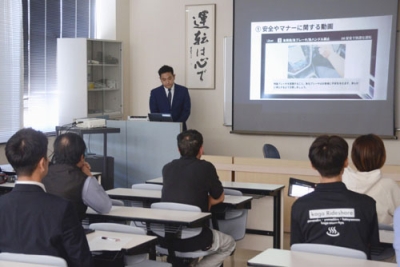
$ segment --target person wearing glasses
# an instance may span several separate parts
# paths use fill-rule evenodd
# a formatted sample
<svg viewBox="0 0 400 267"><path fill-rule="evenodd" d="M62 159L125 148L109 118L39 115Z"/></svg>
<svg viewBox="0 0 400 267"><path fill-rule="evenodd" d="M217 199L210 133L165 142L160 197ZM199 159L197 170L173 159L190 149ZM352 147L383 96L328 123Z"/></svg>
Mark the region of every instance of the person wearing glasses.
<svg viewBox="0 0 400 267"><path fill-rule="evenodd" d="M48 173L43 179L43 183L49 193L63 197L71 201L74 205L78 213L80 220L84 219L86 215L86 211L88 206L100 214L107 214L111 209L112 205L112 201L97 180L92 174L90 170L90 166L85 160L86 145L82 137L77 134L71 132L67 132L58 136L54 143L54 150Z"/></svg>
<svg viewBox="0 0 400 267"><path fill-rule="evenodd" d="M92 257L83 228L73 204L69 201L60 197L46 193L46 187L41 183L48 170L47 148L48 144L47 138L42 132L29 128L18 130L8 141L5 150L7 159L17 173L18 179L12 191L0 197L0 224L5 227L0 237L0 252L46 255L64 258L70 267L80 267L93 266Z"/></svg>

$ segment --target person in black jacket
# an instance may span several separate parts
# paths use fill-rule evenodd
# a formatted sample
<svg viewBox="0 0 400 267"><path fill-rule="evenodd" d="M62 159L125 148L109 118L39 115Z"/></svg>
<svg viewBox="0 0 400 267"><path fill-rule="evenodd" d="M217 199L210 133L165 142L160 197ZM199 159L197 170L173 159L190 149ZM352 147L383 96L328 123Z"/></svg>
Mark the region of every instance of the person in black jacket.
<svg viewBox="0 0 400 267"><path fill-rule="evenodd" d="M313 167L318 171L321 176L319 185L317 184L315 191L308 194L296 200L292 207L291 216L291 244L302 243L314 243L340 246L359 250L365 252L368 257L370 257L370 247L379 245L379 234L376 207L375 202L371 197L348 190L342 180L342 176L344 169L348 164L348 145L344 139L338 136L329 136L325 135L317 138L312 144L309 150L309 158Z"/></svg>
<svg viewBox="0 0 400 267"><path fill-rule="evenodd" d="M84 154L86 150L86 146L83 138L79 135L71 132L67 132L58 136L54 143L54 153L50 164L48 173L43 179L43 183L49 193L68 199L72 202L77 210L80 221L84 219L86 215L86 211L88 206L100 214L107 214L111 209L112 205L112 201L97 180L92 174L90 170L90 166L85 160Z"/></svg>
<svg viewBox="0 0 400 267"><path fill-rule="evenodd" d="M7 159L16 172L18 179L13 190L0 198L0 224L6 227L0 237L0 252L47 255L64 258L70 267L83 267L92 266L92 258L85 234L74 207L71 202L56 196L46 193L46 189L41 182L48 170L47 148L48 142L47 137L41 132L29 128L20 130L8 140L5 150Z"/></svg>

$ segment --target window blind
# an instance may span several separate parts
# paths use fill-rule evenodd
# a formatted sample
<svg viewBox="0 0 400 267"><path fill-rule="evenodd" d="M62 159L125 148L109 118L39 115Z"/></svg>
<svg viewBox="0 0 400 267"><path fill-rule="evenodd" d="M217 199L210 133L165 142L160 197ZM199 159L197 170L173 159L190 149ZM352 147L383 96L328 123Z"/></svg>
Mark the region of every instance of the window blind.
<svg viewBox="0 0 400 267"><path fill-rule="evenodd" d="M12 135L22 127L22 99L23 77L23 55L22 50L23 46L22 29L22 5L20 1L10 0L0 0L0 56L1 60L0 69L0 97L1 101L0 108L0 143L6 142Z"/></svg>
<svg viewBox="0 0 400 267"><path fill-rule="evenodd" d="M33 128L47 132L54 131L57 124L58 126L58 104L60 100L57 85L56 68L57 38L72 38L76 37L87 38L94 38L95 4L95 0L22 0L23 6L24 52L25 56L24 67L24 126Z"/></svg>

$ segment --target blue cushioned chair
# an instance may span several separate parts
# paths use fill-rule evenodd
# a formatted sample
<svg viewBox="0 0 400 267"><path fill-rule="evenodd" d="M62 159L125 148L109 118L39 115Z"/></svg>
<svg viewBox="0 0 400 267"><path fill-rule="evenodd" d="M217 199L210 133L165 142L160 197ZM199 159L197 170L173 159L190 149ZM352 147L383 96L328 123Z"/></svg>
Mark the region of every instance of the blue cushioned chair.
<svg viewBox="0 0 400 267"><path fill-rule="evenodd" d="M274 145L270 144L264 144L263 149L264 158L271 158L280 159L280 155L278 150Z"/></svg>

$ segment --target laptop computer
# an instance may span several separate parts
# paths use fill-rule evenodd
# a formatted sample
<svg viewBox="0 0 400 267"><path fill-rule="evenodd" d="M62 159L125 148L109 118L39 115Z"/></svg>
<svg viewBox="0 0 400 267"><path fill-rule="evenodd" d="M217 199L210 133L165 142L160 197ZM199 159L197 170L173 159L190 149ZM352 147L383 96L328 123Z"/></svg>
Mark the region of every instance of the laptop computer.
<svg viewBox="0 0 400 267"><path fill-rule="evenodd" d="M311 182L298 179L290 177L289 182L288 196L293 197L299 197L304 196L304 195L314 191L315 189L316 184Z"/></svg>
<svg viewBox="0 0 400 267"><path fill-rule="evenodd" d="M149 122L150 121L163 121L172 122L173 120L171 116L171 114L165 113L148 113Z"/></svg>

